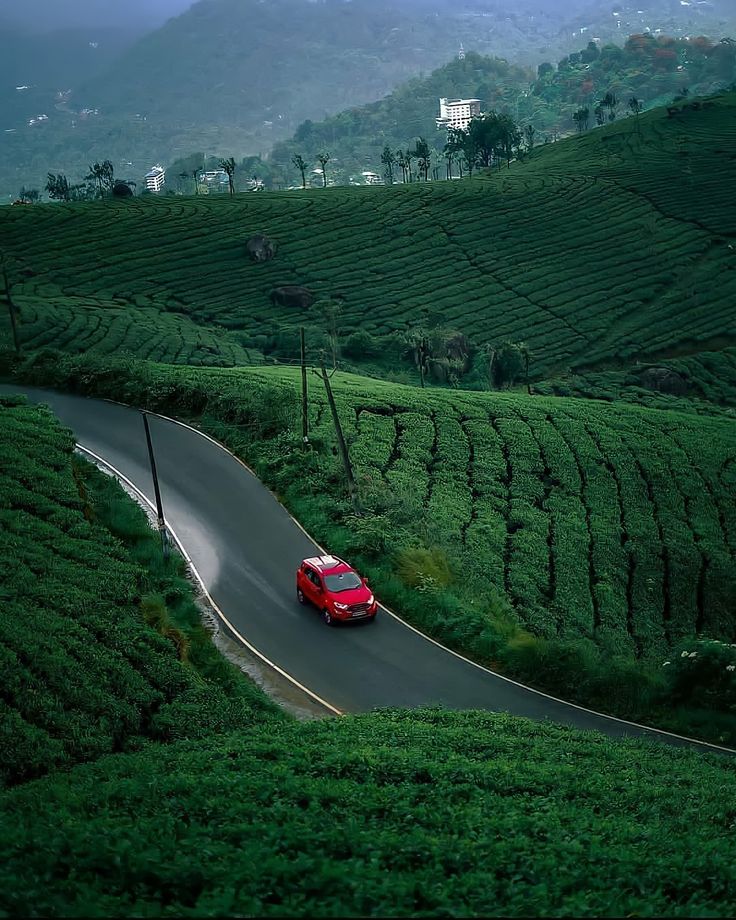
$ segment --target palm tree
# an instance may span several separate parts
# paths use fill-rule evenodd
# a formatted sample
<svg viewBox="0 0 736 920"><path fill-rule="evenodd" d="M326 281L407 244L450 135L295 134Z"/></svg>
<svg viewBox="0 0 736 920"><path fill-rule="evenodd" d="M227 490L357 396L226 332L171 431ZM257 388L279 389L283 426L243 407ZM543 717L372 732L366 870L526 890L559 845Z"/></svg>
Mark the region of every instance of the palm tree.
<svg viewBox="0 0 736 920"><path fill-rule="evenodd" d="M619 102L615 94L608 91L598 105L603 109L608 109L609 111L608 118L609 122L613 122L616 116L616 112Z"/></svg>
<svg viewBox="0 0 736 920"><path fill-rule="evenodd" d="M236 165L233 157L219 160L219 167L226 172L228 177L229 191L232 197L234 194L234 176Z"/></svg>
<svg viewBox="0 0 736 920"><path fill-rule="evenodd" d="M416 142L415 149L410 153L417 159L419 171L419 176L424 178L426 182L428 179L428 174L431 164L431 152L428 143L423 137L419 137Z"/></svg>
<svg viewBox="0 0 736 920"><path fill-rule="evenodd" d="M85 180L96 182L98 190L98 196L102 198L105 190L111 190L114 184L114 168L111 160L105 160L101 163L97 162L89 166L89 174L85 176Z"/></svg>
<svg viewBox="0 0 736 920"><path fill-rule="evenodd" d="M387 144L385 146L381 155L381 162L384 167L384 178L386 178L389 184L392 185L394 181L393 168L397 161L396 156Z"/></svg>
<svg viewBox="0 0 736 920"><path fill-rule="evenodd" d="M300 154L294 154L291 161L296 168L300 171L302 180L302 188L306 188L306 177L305 175L308 164L307 163Z"/></svg>
<svg viewBox="0 0 736 920"><path fill-rule="evenodd" d="M629 100L628 105L629 109L636 117L636 129L638 134L640 134L640 129L639 116L643 108L642 102L633 95Z"/></svg>
<svg viewBox="0 0 736 920"><path fill-rule="evenodd" d="M402 182L406 184L407 178L407 172L408 164L405 151L399 149L396 154L396 161L402 171Z"/></svg>
<svg viewBox="0 0 736 920"><path fill-rule="evenodd" d="M317 158L320 163L322 169L323 187L326 187L327 183L326 176L326 165L330 158L329 153L323 152L324 153L318 154Z"/></svg>

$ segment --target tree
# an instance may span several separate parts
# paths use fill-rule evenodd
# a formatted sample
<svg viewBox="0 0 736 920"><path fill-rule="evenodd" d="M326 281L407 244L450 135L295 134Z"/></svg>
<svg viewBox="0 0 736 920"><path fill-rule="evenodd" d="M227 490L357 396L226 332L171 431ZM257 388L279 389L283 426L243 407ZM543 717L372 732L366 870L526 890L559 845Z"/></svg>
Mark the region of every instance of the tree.
<svg viewBox="0 0 736 920"><path fill-rule="evenodd" d="M331 298L317 301L312 308L320 314L326 326L332 354L332 360L333 370L336 369L338 350L339 328L339 319L342 311L342 307L339 301Z"/></svg>
<svg viewBox="0 0 736 920"><path fill-rule="evenodd" d="M88 175L84 177L86 181L91 181L97 184L97 197L103 197L106 191L111 192L114 185L114 168L111 160L104 160L102 163L96 162L88 167L89 171Z"/></svg>
<svg viewBox="0 0 736 920"><path fill-rule="evenodd" d="M583 107L574 112L572 117L578 128L578 133L582 133L588 126L590 111L588 107Z"/></svg>
<svg viewBox="0 0 736 920"><path fill-rule="evenodd" d="M524 134L526 145L528 150L532 151L534 147L535 137L535 127L531 124L527 124L524 129Z"/></svg>
<svg viewBox="0 0 736 920"><path fill-rule="evenodd" d="M402 171L402 182L407 183L408 160L407 162L406 152L399 148L396 155L396 161Z"/></svg>
<svg viewBox="0 0 736 920"><path fill-rule="evenodd" d="M423 137L419 137L416 142L415 149L409 153L417 160L419 171L419 176L424 178L426 182L428 178L428 174L431 164L431 152L428 143Z"/></svg>
<svg viewBox="0 0 736 920"><path fill-rule="evenodd" d="M56 174L48 173L45 189L48 193L50 199L69 201L71 196L70 186L66 176L62 174Z"/></svg>
<svg viewBox="0 0 736 920"><path fill-rule="evenodd" d="M234 196L234 177L236 165L233 157L225 159L220 159L218 164L220 168L226 172L228 178L229 190L230 195Z"/></svg>
<svg viewBox="0 0 736 920"><path fill-rule="evenodd" d="M426 375L429 369L429 360L431 356L430 338L426 330L422 327L416 327L409 330L403 335L403 339L408 348L415 365L419 371L421 387L424 388Z"/></svg>
<svg viewBox="0 0 736 920"><path fill-rule="evenodd" d="M38 201L40 197L40 191L37 189L29 189L22 187L19 194L19 200L32 204Z"/></svg>
<svg viewBox="0 0 736 920"><path fill-rule="evenodd" d="M329 153L324 152L319 154L318 154L317 158L320 164L322 169L323 187L326 187L327 183L326 174L326 164L330 161L330 157Z"/></svg>
<svg viewBox="0 0 736 920"><path fill-rule="evenodd" d="M296 168L301 172L302 188L306 188L306 170L308 167L307 163L300 154L293 154L291 161Z"/></svg>
<svg viewBox="0 0 736 920"><path fill-rule="evenodd" d="M526 346L522 343L516 343L509 341L504 341L496 348L493 364L493 380L496 387L500 388L504 386L508 387L512 386L525 367L528 369L528 359L525 355Z"/></svg>
<svg viewBox="0 0 736 920"><path fill-rule="evenodd" d="M389 185L393 185L394 181L393 168L397 161L396 156L389 146L385 145L381 155L381 162L384 168L384 177L387 181Z"/></svg>
<svg viewBox="0 0 736 920"><path fill-rule="evenodd" d="M643 108L642 102L635 97L633 95L629 100L628 105L629 109L635 116L635 121L637 134L640 134L640 127L639 116Z"/></svg>
<svg viewBox="0 0 736 920"><path fill-rule="evenodd" d="M179 174L179 178L186 179L191 178L194 183L195 196L199 194L199 174L204 171L204 166L198 166L200 167L195 167L190 171L183 171Z"/></svg>
<svg viewBox="0 0 736 920"><path fill-rule="evenodd" d="M598 105L594 110L594 113L596 117L596 122L599 127L605 124L605 116L602 105Z"/></svg>
<svg viewBox="0 0 736 920"><path fill-rule="evenodd" d="M521 140L521 133L518 127L511 117L507 115L501 115L498 122L499 128L499 148L505 155L507 163L507 168L510 168L510 162L515 151L519 147Z"/></svg>
<svg viewBox="0 0 736 920"><path fill-rule="evenodd" d="M465 133L462 129L450 128L447 134L447 140L443 149L447 164L446 169L448 179L452 179L452 165L456 160L461 166L462 146L465 135ZM462 168L460 175L462 179Z"/></svg>
<svg viewBox="0 0 736 920"><path fill-rule="evenodd" d="M136 185L135 181L127 180L115 180L112 190L113 197L123 198L133 196L133 189Z"/></svg>
<svg viewBox="0 0 736 920"><path fill-rule="evenodd" d="M619 103L615 93L607 92L603 98L599 103L599 107L602 109L608 109L608 121L613 122L616 117L616 113Z"/></svg>

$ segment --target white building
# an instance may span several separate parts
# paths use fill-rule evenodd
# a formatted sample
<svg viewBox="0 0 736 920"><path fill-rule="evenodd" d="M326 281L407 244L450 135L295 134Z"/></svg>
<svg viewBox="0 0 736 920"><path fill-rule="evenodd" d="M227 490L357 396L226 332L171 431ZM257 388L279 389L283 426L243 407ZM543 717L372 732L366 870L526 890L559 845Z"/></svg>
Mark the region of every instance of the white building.
<svg viewBox="0 0 736 920"><path fill-rule="evenodd" d="M449 129L466 129L471 119L481 114L479 99L449 99L444 97L439 99L440 115L436 120L437 127Z"/></svg>
<svg viewBox="0 0 736 920"><path fill-rule="evenodd" d="M145 186L149 191L157 193L161 190L165 182L165 172L164 168L157 164L145 176Z"/></svg>

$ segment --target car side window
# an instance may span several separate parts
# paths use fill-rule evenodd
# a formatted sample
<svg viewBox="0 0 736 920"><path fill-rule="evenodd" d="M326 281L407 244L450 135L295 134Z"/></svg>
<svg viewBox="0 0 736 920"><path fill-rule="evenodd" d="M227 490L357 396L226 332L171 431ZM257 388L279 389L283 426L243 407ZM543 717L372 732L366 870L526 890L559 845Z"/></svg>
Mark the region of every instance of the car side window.
<svg viewBox="0 0 736 920"><path fill-rule="evenodd" d="M306 574L309 579L314 585L318 587L320 583L318 575L311 569L307 569Z"/></svg>

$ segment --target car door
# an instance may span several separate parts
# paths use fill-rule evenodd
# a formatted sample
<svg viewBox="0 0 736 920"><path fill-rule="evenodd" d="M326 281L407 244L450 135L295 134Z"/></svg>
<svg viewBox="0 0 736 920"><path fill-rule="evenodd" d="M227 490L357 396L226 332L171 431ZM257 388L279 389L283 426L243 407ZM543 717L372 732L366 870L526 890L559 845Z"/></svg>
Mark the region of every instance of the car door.
<svg viewBox="0 0 736 920"><path fill-rule="evenodd" d="M305 585L307 596L312 603L319 605L321 601L320 581L319 574L308 565L305 570Z"/></svg>

